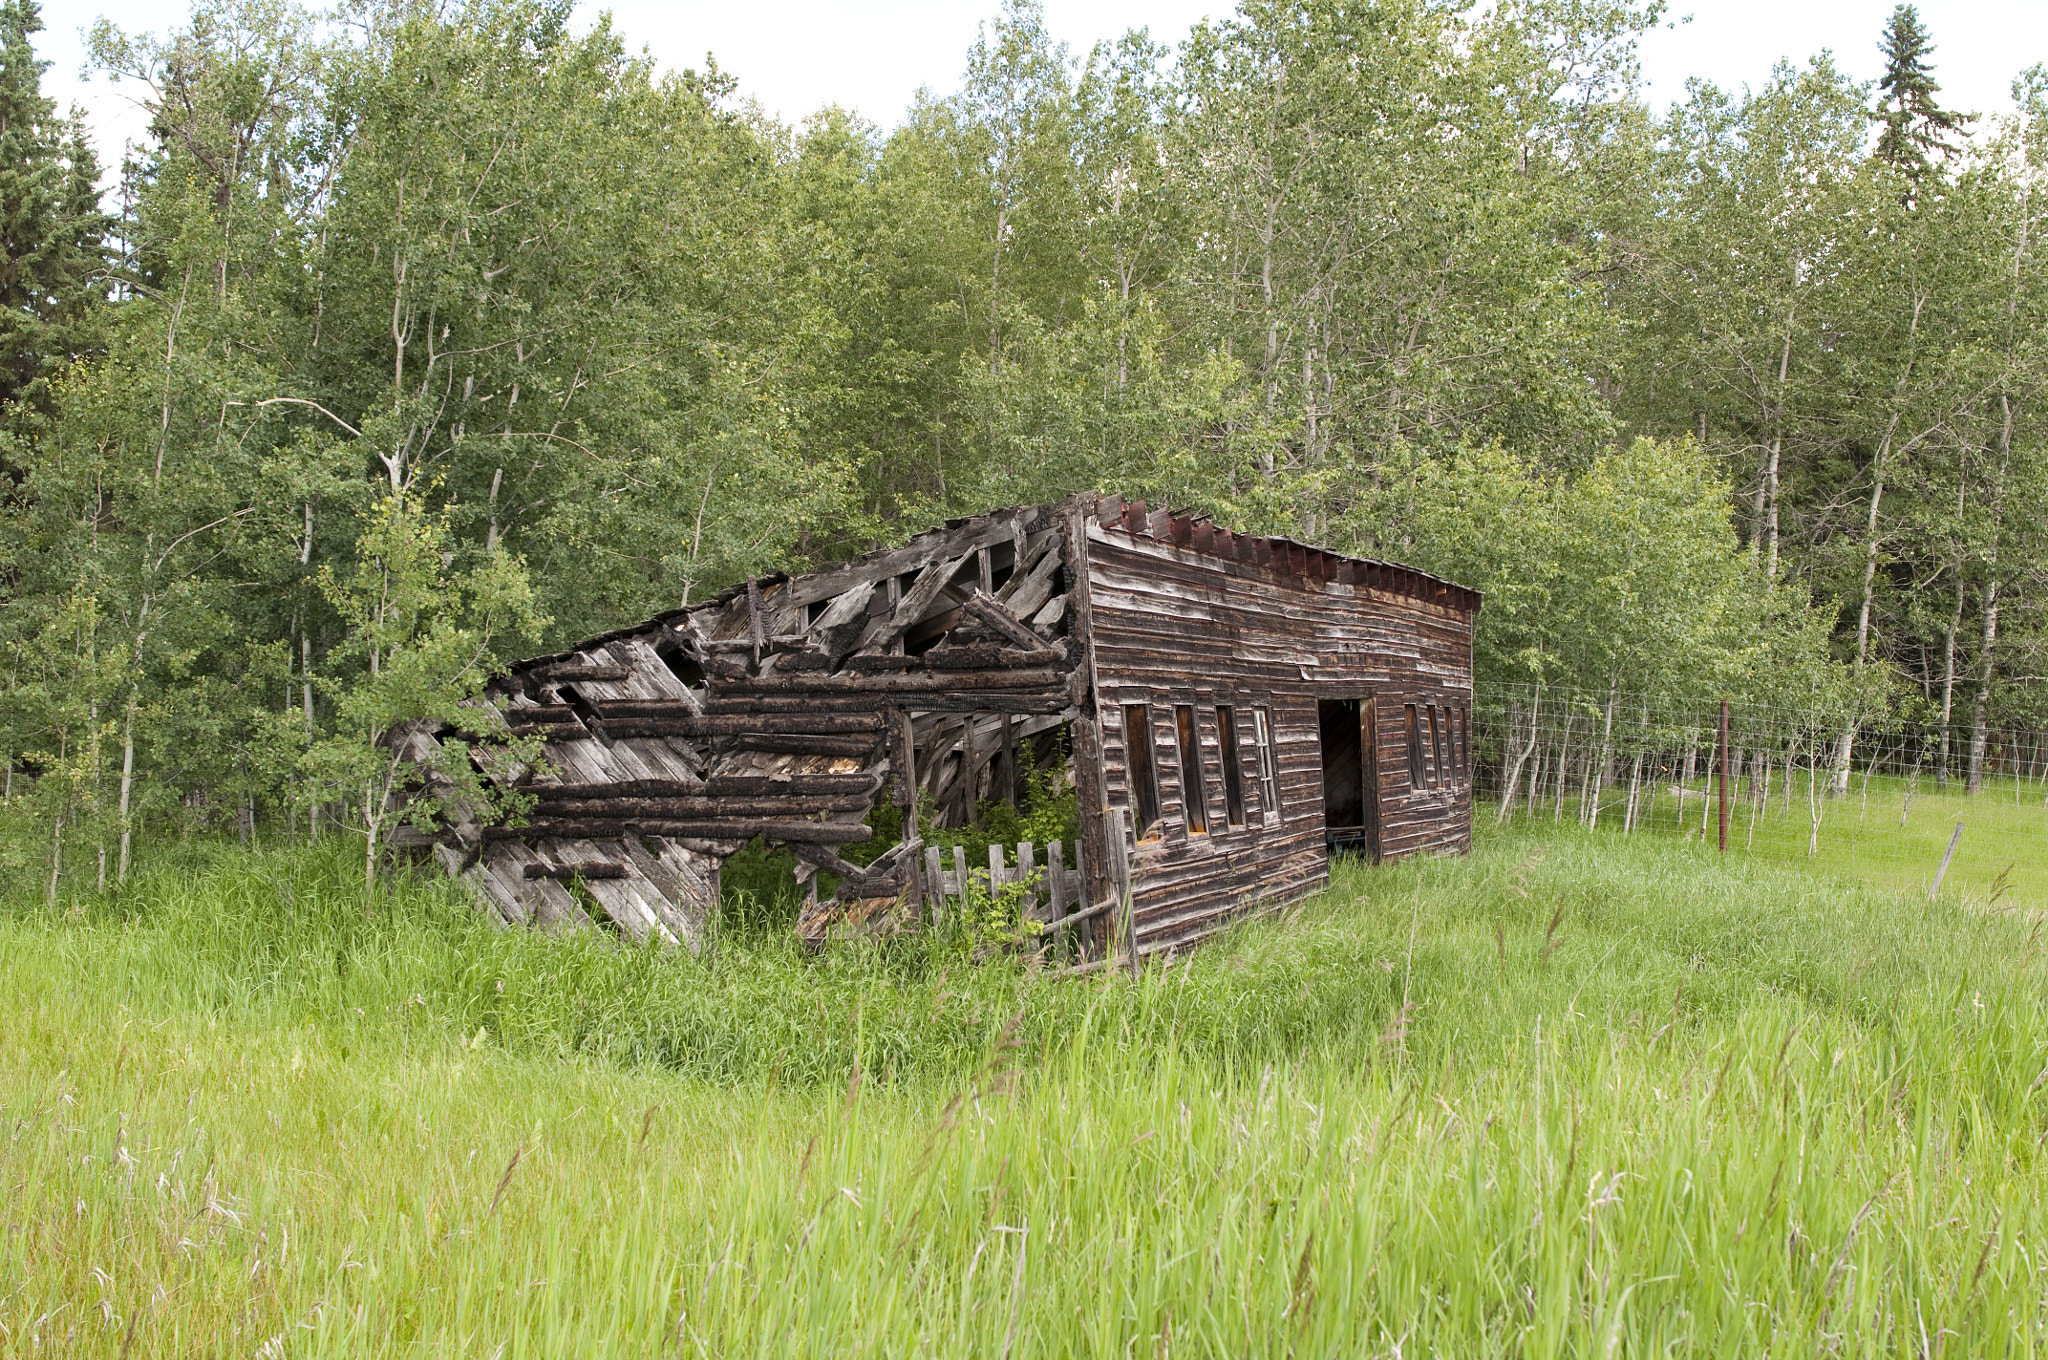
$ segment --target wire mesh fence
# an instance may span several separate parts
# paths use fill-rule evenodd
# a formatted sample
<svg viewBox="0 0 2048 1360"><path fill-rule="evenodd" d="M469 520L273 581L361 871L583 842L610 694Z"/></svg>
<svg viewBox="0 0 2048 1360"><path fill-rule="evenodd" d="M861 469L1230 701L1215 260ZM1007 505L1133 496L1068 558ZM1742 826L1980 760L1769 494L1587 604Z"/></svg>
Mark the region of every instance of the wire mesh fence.
<svg viewBox="0 0 2048 1360"><path fill-rule="evenodd" d="M1830 713L1745 704L1729 705L1729 854L1808 866L1889 887L2012 907L2048 908L2048 731L2006 729L1974 733L1968 725L1868 722L1848 731ZM1474 706L1476 817L1505 822L1572 824L1596 833L1673 837L1712 846L1718 844L1718 702L1514 686L1481 687Z"/></svg>

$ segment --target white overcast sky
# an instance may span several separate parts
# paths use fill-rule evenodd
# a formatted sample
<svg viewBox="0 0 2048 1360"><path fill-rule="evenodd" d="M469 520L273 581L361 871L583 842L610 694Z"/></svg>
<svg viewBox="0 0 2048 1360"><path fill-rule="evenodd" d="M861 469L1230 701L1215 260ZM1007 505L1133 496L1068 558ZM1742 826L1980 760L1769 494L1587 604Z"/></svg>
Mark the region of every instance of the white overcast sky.
<svg viewBox="0 0 2048 1360"><path fill-rule="evenodd" d="M978 26L997 11L999 0L751 0L718 2L623 0L608 7L631 47L645 46L667 68L700 67L707 52L766 108L793 123L825 103L847 106L885 128L899 121L919 86L943 93L955 88ZM1855 78L1873 79L1882 68L1876 44L1893 0L1675 0L1671 24L1643 40L1641 51L1650 100L1660 107L1682 94L1686 79L1700 76L1730 89L1762 83L1781 56L1801 61L1825 48ZM2048 0L1922 0L1919 9L1937 44L1932 62L1949 106L1991 114L2010 108L2007 89L2020 69L2048 61ZM139 137L144 125L120 87L82 79L84 29L102 15L128 31L164 31L183 19L179 0L45 0L38 50L52 63L44 88L62 104L81 104L109 169L118 164L124 138ZM1229 13L1229 0L1044 0L1049 27L1078 54L1133 27L1147 27L1156 41L1176 42L1196 20ZM606 6L585 0L579 9L586 21Z"/></svg>

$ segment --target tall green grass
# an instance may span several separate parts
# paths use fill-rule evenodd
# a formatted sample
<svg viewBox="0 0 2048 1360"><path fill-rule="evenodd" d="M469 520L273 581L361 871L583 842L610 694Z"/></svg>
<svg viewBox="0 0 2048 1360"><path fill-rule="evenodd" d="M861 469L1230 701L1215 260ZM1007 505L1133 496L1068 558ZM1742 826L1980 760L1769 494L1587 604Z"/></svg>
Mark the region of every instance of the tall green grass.
<svg viewBox="0 0 2048 1360"><path fill-rule="evenodd" d="M1996 894L2003 903L2048 909L2048 806L2041 787L2030 780L1991 776L1980 794L1964 795L1960 779L1943 789L1928 778L1854 773L1846 798L1826 796L1827 769L1793 771L1789 799L1781 771L1776 771L1768 797L1759 804L1743 796L1750 785L1742 780L1731 805L1730 853L1740 858L1848 877L1894 891L1927 895L1958 824L1964 827L1942 885L1943 892L1983 898ZM1694 842L1701 836L1702 806L1697 787L1681 806L1663 781L1653 806L1645 798L1641 835ZM1579 798L1567 796L1561 804L1543 799L1535 809L1519 804L1512 819L1532 834L1578 819ZM1599 831L1621 835L1627 794L1625 785L1602 794ZM1493 818L1496 808L1481 807L1476 814L1482 823ZM1706 838L1716 838L1709 808Z"/></svg>
<svg viewBox="0 0 2048 1360"><path fill-rule="evenodd" d="M2031 1355L2048 1347L2041 1165L2048 1110L2048 1029L2037 923L1959 894L1938 904L1658 841L1541 829L1486 837L1473 857L1342 872L1327 895L1143 976L1055 980L939 944L808 957L769 936L730 931L706 960L489 929L436 884L409 885L367 920L345 862L314 854L202 855L76 917L22 906L1 919L0 1352L103 1355L1789 1355Z"/></svg>

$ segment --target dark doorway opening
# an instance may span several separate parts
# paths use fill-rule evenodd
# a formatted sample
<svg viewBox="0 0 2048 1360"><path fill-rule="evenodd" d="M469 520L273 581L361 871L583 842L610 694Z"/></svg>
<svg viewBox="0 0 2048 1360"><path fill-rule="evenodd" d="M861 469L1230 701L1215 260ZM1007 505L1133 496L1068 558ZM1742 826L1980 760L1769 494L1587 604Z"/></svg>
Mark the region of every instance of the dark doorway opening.
<svg viewBox="0 0 2048 1360"><path fill-rule="evenodd" d="M1324 790L1325 841L1330 853L1360 853L1375 863L1381 858L1379 815L1376 704L1370 695L1360 699L1321 700L1318 704L1319 730Z"/></svg>

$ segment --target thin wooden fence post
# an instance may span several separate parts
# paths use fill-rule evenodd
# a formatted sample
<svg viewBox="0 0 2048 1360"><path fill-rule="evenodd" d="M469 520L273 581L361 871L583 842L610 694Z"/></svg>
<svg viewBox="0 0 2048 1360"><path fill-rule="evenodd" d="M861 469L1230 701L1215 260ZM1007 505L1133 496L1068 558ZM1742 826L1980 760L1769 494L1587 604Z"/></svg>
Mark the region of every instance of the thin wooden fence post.
<svg viewBox="0 0 2048 1360"><path fill-rule="evenodd" d="M1035 846L1032 842L1024 841L1016 845L1016 881L1025 887L1030 896L1023 910L1023 919L1040 920L1051 919L1041 915L1038 907L1043 884L1032 882L1036 876Z"/></svg>
<svg viewBox="0 0 2048 1360"><path fill-rule="evenodd" d="M1048 920L1057 921L1062 919L1068 914L1064 865L1064 842L1056 840L1047 845L1048 865L1047 875L1049 890Z"/></svg>
<svg viewBox="0 0 2048 1360"><path fill-rule="evenodd" d="M943 917L945 898L941 855L938 846L927 846L925 851L926 887L932 922L936 926Z"/></svg>

